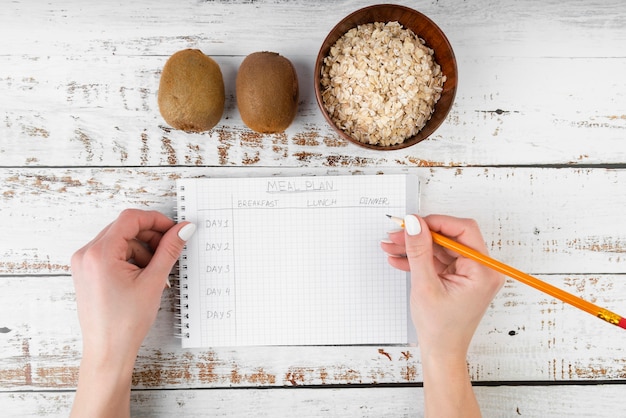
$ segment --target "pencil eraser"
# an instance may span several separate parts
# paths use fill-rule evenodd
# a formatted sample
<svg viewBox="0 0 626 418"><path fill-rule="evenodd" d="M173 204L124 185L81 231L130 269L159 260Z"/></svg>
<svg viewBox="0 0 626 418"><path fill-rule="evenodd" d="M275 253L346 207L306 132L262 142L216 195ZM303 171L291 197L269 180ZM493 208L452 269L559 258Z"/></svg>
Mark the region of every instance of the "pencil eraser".
<svg viewBox="0 0 626 418"><path fill-rule="evenodd" d="M617 325L622 328L626 329L626 318L621 318Z"/></svg>

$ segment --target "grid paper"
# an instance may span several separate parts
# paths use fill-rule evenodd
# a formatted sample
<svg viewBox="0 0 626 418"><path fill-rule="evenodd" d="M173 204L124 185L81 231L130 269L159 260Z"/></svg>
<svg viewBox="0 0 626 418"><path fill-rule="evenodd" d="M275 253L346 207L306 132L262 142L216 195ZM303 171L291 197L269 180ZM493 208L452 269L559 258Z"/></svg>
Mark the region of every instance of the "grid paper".
<svg viewBox="0 0 626 418"><path fill-rule="evenodd" d="M378 243L394 226L385 215L390 214L399 216L416 211L419 194L417 178L409 175L300 177L182 179L177 182L179 215L198 226L197 232L188 242L181 258L184 275L181 280L183 347L260 345L306 345L403 344L409 341L408 275L390 267Z"/></svg>

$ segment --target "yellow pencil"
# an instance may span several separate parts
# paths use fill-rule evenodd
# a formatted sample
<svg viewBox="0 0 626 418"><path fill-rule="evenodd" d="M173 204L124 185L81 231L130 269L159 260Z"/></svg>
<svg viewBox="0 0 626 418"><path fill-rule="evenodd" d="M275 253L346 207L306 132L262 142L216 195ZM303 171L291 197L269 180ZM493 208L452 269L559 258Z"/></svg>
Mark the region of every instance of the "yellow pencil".
<svg viewBox="0 0 626 418"><path fill-rule="evenodd" d="M562 290L539 279L527 274L455 241L436 232L430 231L434 242L439 245L480 263L492 269L519 281L573 306L589 313L605 321L622 328L626 329L626 319L610 311ZM393 221L404 228L404 222L402 218L386 215Z"/></svg>

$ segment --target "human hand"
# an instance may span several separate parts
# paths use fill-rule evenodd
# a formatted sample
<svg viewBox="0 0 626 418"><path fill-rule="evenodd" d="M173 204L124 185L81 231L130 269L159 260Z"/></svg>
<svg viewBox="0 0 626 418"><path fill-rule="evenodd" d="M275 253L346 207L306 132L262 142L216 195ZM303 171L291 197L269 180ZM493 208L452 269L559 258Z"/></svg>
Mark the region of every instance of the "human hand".
<svg viewBox="0 0 626 418"><path fill-rule="evenodd" d="M171 219L158 212L129 209L122 212L116 220L105 228L90 242L74 254L71 262L80 322L83 333L83 348L88 354L99 353L114 357L122 353L137 352L155 319L160 303L161 296L171 270L181 252L185 242L179 235L190 234L183 238L188 238L195 228L191 223L176 225Z"/></svg>
<svg viewBox="0 0 626 418"><path fill-rule="evenodd" d="M71 416L129 416L131 378L135 360L142 342L155 320L160 304L161 296L171 270L181 252L186 240L195 232L195 225L188 223L177 224L163 214L154 211L124 210L116 220L105 228L90 242L74 254L71 261L79 318L83 336L83 355L80 367L78 387Z"/></svg>
<svg viewBox="0 0 626 418"><path fill-rule="evenodd" d="M450 416L481 417L480 409L472 389L466 362L467 351L473 335L490 302L504 283L504 278L501 274L437 245L433 245L431 231L438 232L480 252L487 253L486 247L478 227L473 220L437 215L432 215L421 219L413 215L409 215L404 218L405 230L389 233L389 240L381 243L383 250L389 254L388 260L391 265L402 270L411 272L411 292L410 301L412 318L417 332L421 355L424 387L424 416Z"/></svg>
<svg viewBox="0 0 626 418"><path fill-rule="evenodd" d="M437 354L464 358L474 333L490 302L504 283L504 276L474 261L458 255L452 251L433 244L432 237L428 230L438 232L480 252L487 254L487 249L477 224L472 220L439 215L433 215L421 218L411 215L405 218L405 231L397 231L389 233L390 241L381 243L383 250L389 255L388 260L391 265L399 269L411 272L411 309L412 317L418 336L418 340L423 355Z"/></svg>

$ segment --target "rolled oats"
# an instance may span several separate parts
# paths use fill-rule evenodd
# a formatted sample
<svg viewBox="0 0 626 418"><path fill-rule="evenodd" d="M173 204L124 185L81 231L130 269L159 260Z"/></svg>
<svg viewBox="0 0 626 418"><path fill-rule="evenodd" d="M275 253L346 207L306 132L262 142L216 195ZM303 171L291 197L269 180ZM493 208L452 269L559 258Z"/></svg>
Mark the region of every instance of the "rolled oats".
<svg viewBox="0 0 626 418"><path fill-rule="evenodd" d="M397 22L377 22L358 26L346 32L330 49L329 55L324 59L321 71L322 97L325 109L338 127L360 142L384 146L399 144L418 133L430 118L443 89L446 78L434 59L432 50L425 45L423 40Z"/></svg>

